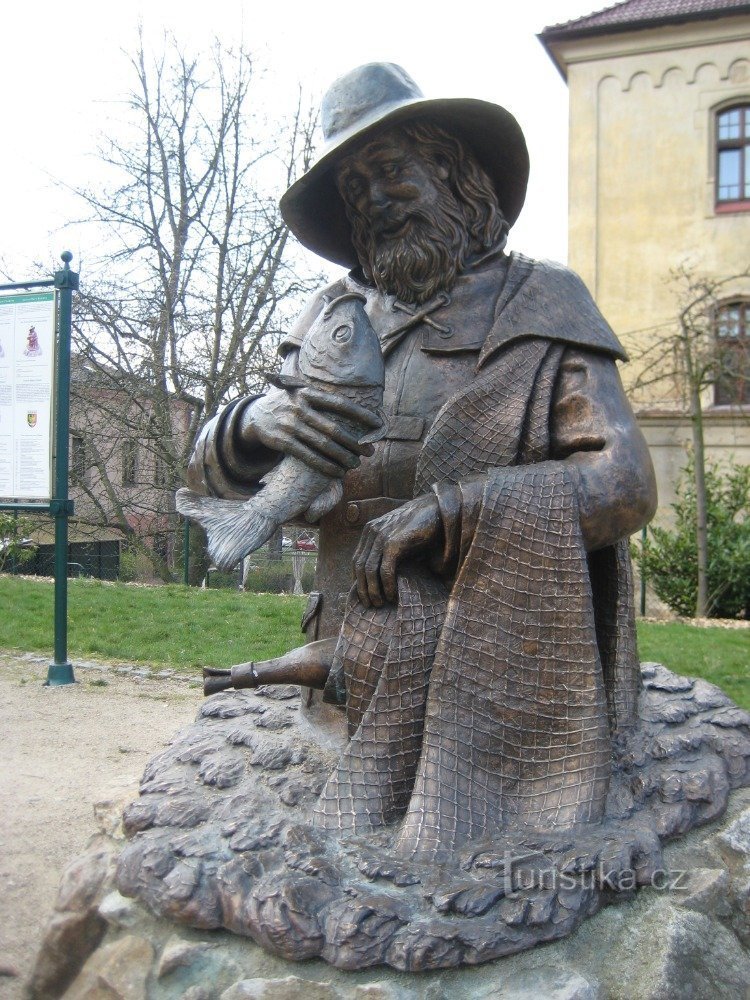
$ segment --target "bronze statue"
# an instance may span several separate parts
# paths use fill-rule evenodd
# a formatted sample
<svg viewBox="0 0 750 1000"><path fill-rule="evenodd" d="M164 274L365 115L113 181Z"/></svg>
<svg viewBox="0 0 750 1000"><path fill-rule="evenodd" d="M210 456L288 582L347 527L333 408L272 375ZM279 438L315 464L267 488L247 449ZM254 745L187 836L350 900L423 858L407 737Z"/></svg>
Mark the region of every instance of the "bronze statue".
<svg viewBox="0 0 750 1000"><path fill-rule="evenodd" d="M321 519L317 593L307 622L311 674L300 673L300 653L262 670L265 680L323 683L320 660L330 660L324 696L345 705L350 742L317 807L318 822L356 830L403 821L397 840L405 854L429 855L506 824L565 827L601 819L608 785L611 732L632 722L638 681L626 537L648 522L656 505L654 477L647 449L619 381L615 362L626 355L578 278L566 269L504 252L507 235L523 201L528 165L523 133L506 110L476 101L426 101L408 75L393 65L373 63L335 82L323 104L323 126L329 146L318 162L281 200L286 221L306 246L354 270L315 298L283 345L283 378L299 377L299 345L330 299L361 294L385 355L385 435L373 450L361 447L372 426L342 432L334 417L348 401L335 393L306 399L304 390L237 402L205 429L190 470L193 488L229 497L257 493L259 479L285 455L294 455L320 474L343 478L343 498ZM377 774L366 757L380 732L388 734L389 750L379 749ZM232 674L233 685L252 684L255 667ZM353 565L357 597L348 603ZM222 686L214 673L208 690Z"/></svg>
<svg viewBox="0 0 750 1000"><path fill-rule="evenodd" d="M504 251L524 199L529 165L522 131L507 110L476 100L426 100L401 68L371 63L334 82L322 105L326 150L282 200L283 216L304 245L352 271L315 297L281 345L283 367L268 395L237 400L203 428L179 505L206 526L215 555L227 561L254 547L279 517L321 517L316 587L302 621L309 643L277 660L206 671L206 699L196 721L145 770L140 797L123 816L130 841L118 861L118 886L160 914L198 928L226 927L289 959L320 957L346 970L384 963L406 971L475 964L566 935L615 893L650 883L661 862L661 842L722 813L730 790L750 781L750 720L719 689L637 661L628 537L651 518L656 502L652 465L616 371L625 354L580 280L569 269ZM341 378L342 353L356 329L370 354Z"/></svg>

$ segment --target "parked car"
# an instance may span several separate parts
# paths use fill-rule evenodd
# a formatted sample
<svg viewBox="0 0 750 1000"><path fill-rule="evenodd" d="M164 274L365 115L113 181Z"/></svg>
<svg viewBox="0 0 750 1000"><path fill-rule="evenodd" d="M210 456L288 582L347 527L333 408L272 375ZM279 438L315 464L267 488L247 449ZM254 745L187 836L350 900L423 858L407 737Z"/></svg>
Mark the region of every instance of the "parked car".
<svg viewBox="0 0 750 1000"><path fill-rule="evenodd" d="M297 538L294 544L294 548L298 550L313 552L317 551L317 545L315 539L306 535L302 535Z"/></svg>

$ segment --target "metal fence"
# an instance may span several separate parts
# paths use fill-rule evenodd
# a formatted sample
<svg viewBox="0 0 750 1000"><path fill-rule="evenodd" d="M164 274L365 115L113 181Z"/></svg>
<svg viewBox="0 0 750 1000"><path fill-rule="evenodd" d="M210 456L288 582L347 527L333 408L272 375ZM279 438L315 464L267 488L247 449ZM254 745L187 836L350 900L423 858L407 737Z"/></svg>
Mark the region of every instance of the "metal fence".
<svg viewBox="0 0 750 1000"><path fill-rule="evenodd" d="M69 578L86 577L113 581L121 578L121 544L117 541L94 541L68 543L67 561ZM3 571L13 574L23 574L49 577L54 576L55 546L51 544L41 544L29 548L31 555L23 559L10 557Z"/></svg>
<svg viewBox="0 0 750 1000"><path fill-rule="evenodd" d="M317 541L315 533L292 529L277 539L265 545L229 572L222 572L212 566L200 565L202 553L190 554L190 578L194 585L206 588L227 588L257 592L302 594L312 590L317 558ZM157 576L149 559L120 541L102 540L68 543L68 577L157 584L164 582ZM9 558L4 567L6 573L51 577L54 572L54 546L50 544L29 545L30 555L17 559ZM166 559L175 583L184 580L184 551L182 530L172 533L162 533L159 537L160 555Z"/></svg>
<svg viewBox="0 0 750 1000"><path fill-rule="evenodd" d="M210 567L203 580L202 587L226 587L255 592L304 594L312 590L317 558L317 543L313 532L306 532L302 540L290 531L290 535L284 535L281 548L274 542L268 543L245 559L229 574Z"/></svg>

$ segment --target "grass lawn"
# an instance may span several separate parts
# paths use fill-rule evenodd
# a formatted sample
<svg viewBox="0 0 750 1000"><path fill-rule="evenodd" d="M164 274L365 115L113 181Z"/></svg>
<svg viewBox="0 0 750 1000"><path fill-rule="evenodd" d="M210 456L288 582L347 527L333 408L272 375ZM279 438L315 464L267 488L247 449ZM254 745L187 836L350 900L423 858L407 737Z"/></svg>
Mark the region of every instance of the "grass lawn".
<svg viewBox="0 0 750 1000"><path fill-rule="evenodd" d="M186 589L180 586L142 587L71 579L69 589L69 652L74 662L76 657L142 663L191 670L203 665L225 667L237 662L275 657L303 642L299 626L305 598L220 590ZM750 709L750 629L699 628L680 622L638 624L640 659L660 661L675 672L704 678L722 687L741 706ZM53 587L51 583L0 576L0 648L52 653Z"/></svg>
<svg viewBox="0 0 750 1000"><path fill-rule="evenodd" d="M695 627L681 622L668 622L662 623L638 622L639 652L641 660L661 662L676 673L703 678L723 688L738 705L750 711L750 628Z"/></svg>
<svg viewBox="0 0 750 1000"><path fill-rule="evenodd" d="M189 670L204 665L224 667L240 661L271 658L303 643L300 624L305 598L245 593L229 590L203 590L179 586L141 587L72 579L69 583L69 655L74 662L75 657L145 663ZM51 653L53 641L53 584L0 575L0 648Z"/></svg>

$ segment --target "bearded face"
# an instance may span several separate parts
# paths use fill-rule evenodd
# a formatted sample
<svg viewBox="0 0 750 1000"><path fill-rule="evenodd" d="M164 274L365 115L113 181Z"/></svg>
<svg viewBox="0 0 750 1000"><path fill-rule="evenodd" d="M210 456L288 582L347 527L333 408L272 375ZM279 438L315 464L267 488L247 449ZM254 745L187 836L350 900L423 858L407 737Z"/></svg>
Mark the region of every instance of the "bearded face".
<svg viewBox="0 0 750 1000"><path fill-rule="evenodd" d="M423 154L416 141L401 131L393 131L370 143L347 159L339 169L338 182L352 228L352 239L365 274L383 292L393 294L402 302L422 304L440 292L450 290L464 267L472 249L472 241L463 209L448 183L449 166Z"/></svg>

